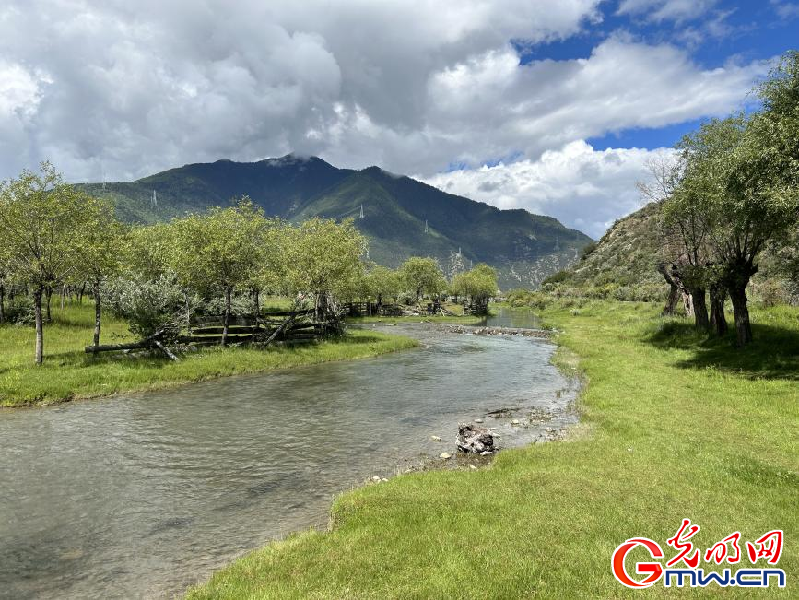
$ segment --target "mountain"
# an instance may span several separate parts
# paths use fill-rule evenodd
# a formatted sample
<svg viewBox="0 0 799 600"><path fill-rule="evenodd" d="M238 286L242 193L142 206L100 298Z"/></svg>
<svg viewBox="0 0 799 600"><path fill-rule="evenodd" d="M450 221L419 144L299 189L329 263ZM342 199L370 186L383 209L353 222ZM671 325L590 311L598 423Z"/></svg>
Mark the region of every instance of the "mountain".
<svg viewBox="0 0 799 600"><path fill-rule="evenodd" d="M244 163L227 160L187 165L155 174L133 182L97 183L81 184L88 193L112 200L120 218L128 222L151 223L213 206L228 205L231 200L246 194L270 216L277 216L296 222L316 216L340 219L354 217L357 227L370 239L370 259L381 264L396 266L411 255L434 256L447 272L459 258L466 264L486 262L499 270L501 288L535 287L547 276L571 264L591 239L579 231L566 228L554 218L535 215L523 210L504 210L460 196L445 193L434 187L405 176L394 175L374 166L358 171L337 168L317 157L305 158L289 155L281 158Z"/></svg>
<svg viewBox="0 0 799 600"><path fill-rule="evenodd" d="M662 204L650 203L616 222L597 243L586 246L580 259L564 270L550 277L547 286L560 295L580 296L626 300L665 300L669 287L657 270L665 241L659 223ZM799 303L799 230L777 244L772 244L758 258L759 271L752 279L750 292L757 301Z"/></svg>

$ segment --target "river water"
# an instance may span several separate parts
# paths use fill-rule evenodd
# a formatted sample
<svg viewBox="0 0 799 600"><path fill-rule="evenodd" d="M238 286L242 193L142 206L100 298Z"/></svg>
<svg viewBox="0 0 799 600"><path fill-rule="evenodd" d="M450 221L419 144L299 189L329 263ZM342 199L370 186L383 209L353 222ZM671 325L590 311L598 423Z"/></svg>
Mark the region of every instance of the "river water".
<svg viewBox="0 0 799 600"><path fill-rule="evenodd" d="M423 345L418 349L360 361L332 363L272 373L234 377L157 392L125 395L40 409L0 411L0 598L171 598L247 550L296 530L325 525L333 496L376 475L388 477L428 461L443 451L454 453L457 422L481 418L500 435L500 444L506 447L545 438L546 431L574 421L568 406L576 392L549 362L554 345L531 337L457 335L438 325L376 325L377 329L415 336ZM520 326L535 325L506 310L490 324ZM502 408L513 409L496 419L487 413ZM519 418L523 427L511 426L511 418Z"/></svg>

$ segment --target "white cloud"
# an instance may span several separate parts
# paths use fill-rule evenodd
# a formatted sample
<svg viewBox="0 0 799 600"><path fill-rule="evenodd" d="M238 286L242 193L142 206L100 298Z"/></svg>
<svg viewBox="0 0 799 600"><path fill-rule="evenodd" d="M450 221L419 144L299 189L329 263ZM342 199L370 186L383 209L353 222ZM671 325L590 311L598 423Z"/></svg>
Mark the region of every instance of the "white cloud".
<svg viewBox="0 0 799 600"><path fill-rule="evenodd" d="M770 3L777 14L778 17L785 20L790 20L799 17L799 3L789 2L785 0L770 0Z"/></svg>
<svg viewBox="0 0 799 600"><path fill-rule="evenodd" d="M579 229L595 238L599 237L616 219L637 209L644 204L636 188L636 182L649 180L648 161L657 155L672 152L668 149L649 150L636 148L595 150L584 141L576 141L556 150L547 151L537 160L525 160L472 170L443 173L427 179L428 183L450 193L462 195L504 208L524 208L534 213L554 216L570 227Z"/></svg>
<svg viewBox="0 0 799 600"><path fill-rule="evenodd" d="M717 4L719 0L622 0L616 13L623 15L639 16L651 21L673 20L679 22L694 19L702 16Z"/></svg>
<svg viewBox="0 0 799 600"><path fill-rule="evenodd" d="M740 106L754 79L766 71L764 63L728 64L716 69L700 68L685 51L668 44L648 45L622 33L604 40L586 60L538 61L523 66L509 41L520 39L531 47L548 40L566 39L599 22L598 0L497 0L427 1L308 0L296 3L209 0L199 3L186 0L94 3L84 0L7 0L0 12L0 48L5 76L0 91L0 179L49 157L71 180L132 179L177 165L220 158L252 160L294 152L320 156L341 167L361 167L376 164L394 172L413 172L429 178L455 161L475 169L485 162L515 155L533 164L546 152L583 139L633 127L656 127L724 113ZM666 19L688 14L688 4L647 1L647 5ZM627 0L625 10L639 11L642 0Z"/></svg>

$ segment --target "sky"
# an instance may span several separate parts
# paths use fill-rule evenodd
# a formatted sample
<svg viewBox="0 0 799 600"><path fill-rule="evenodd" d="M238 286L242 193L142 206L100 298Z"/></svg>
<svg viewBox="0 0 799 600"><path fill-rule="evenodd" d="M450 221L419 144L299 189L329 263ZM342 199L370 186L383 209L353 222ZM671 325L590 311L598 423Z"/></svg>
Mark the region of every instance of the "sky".
<svg viewBox="0 0 799 600"><path fill-rule="evenodd" d="M647 177L647 164L706 119L757 107L752 89L781 54L796 47L799 36L799 0L726 1L722 0L309 0L294 3L228 0L155 1L5 0L0 6L0 180L49 158L69 181L131 180L182 164L227 158L244 162L293 153L318 156L339 167L360 168L372 165L416 177L442 189L504 208L520 208L551 216L598 239L612 222L643 204L634 184Z"/></svg>

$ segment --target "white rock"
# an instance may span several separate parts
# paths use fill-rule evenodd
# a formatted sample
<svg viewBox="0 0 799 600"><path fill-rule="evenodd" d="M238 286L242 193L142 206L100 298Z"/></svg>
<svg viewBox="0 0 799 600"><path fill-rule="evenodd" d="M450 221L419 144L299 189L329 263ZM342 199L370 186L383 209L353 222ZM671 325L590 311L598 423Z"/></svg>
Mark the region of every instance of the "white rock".
<svg viewBox="0 0 799 600"><path fill-rule="evenodd" d="M475 423L482 423L485 421L481 418L477 418L476 420L475 418Z"/></svg>
<svg viewBox="0 0 799 600"><path fill-rule="evenodd" d="M386 482L389 480L386 478L381 478L381 482Z"/></svg>
<svg viewBox="0 0 799 600"><path fill-rule="evenodd" d="M438 436L433 435L429 438L433 441L437 441L437 442L442 440L442 438Z"/></svg>
<svg viewBox="0 0 799 600"><path fill-rule="evenodd" d="M441 459L449 459L453 456L449 453L444 452L439 455Z"/></svg>
<svg viewBox="0 0 799 600"><path fill-rule="evenodd" d="M377 482L381 480L380 476L376 475L374 475L373 477L372 475L372 480Z"/></svg>
<svg viewBox="0 0 799 600"><path fill-rule="evenodd" d="M477 468L477 466L473 465L469 465L470 469L476 470Z"/></svg>
<svg viewBox="0 0 799 600"><path fill-rule="evenodd" d="M520 421L518 419L514 419L511 421L511 425L520 425Z"/></svg>

